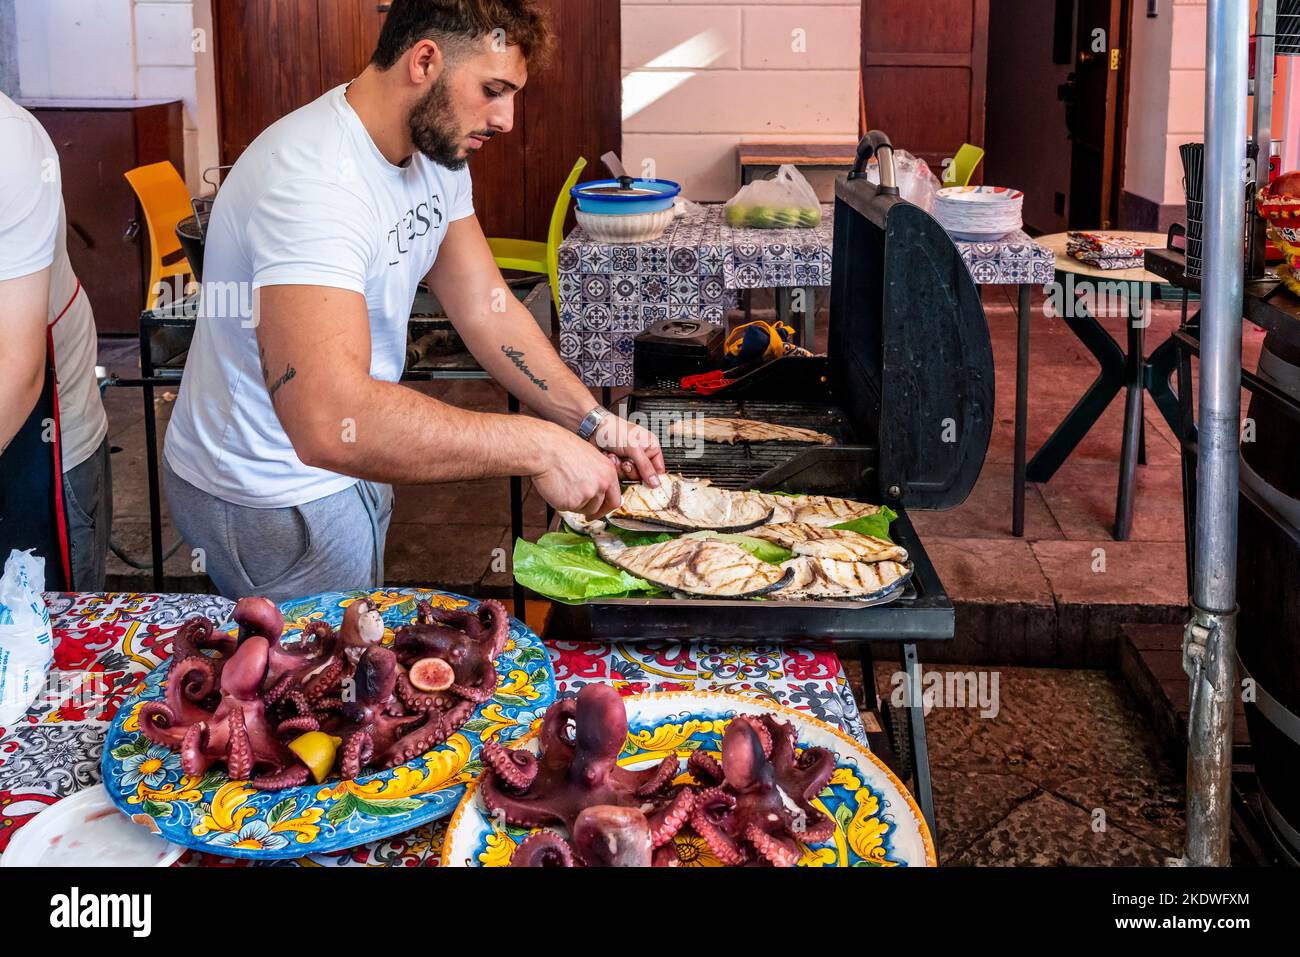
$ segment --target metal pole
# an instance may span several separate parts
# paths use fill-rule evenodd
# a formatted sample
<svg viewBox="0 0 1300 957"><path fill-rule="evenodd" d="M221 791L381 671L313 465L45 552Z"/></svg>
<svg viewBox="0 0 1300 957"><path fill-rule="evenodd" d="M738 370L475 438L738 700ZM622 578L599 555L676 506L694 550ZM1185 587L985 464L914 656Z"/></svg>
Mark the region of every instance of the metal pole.
<svg viewBox="0 0 1300 957"><path fill-rule="evenodd" d="M1229 859L1231 765L1236 613L1236 557L1238 514L1241 327L1243 290L1244 183L1249 5L1241 0L1209 0L1207 9L1205 253L1202 298L1198 443L1198 478L1192 615L1184 638L1184 664L1190 679L1186 865L1224 866Z"/></svg>
<svg viewBox="0 0 1300 957"><path fill-rule="evenodd" d="M1267 186L1270 167L1272 136L1271 126L1274 97L1274 61L1277 12L1277 0L1258 0L1256 27L1253 136L1256 149L1254 181L1258 190ZM1253 211L1249 217L1250 278L1264 277L1265 269L1266 222Z"/></svg>

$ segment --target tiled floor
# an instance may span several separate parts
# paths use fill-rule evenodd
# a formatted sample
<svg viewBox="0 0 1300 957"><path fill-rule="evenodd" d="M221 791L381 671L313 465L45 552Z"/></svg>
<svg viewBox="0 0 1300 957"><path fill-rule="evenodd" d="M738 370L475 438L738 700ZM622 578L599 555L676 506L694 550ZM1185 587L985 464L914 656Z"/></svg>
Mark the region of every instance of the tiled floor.
<svg viewBox="0 0 1300 957"><path fill-rule="evenodd" d="M1149 402L1146 409L1148 464L1141 467L1133 539L1121 544L1111 539L1122 407L1117 400L1050 483L1027 489L1025 538L1010 536L1015 333L1012 289L986 289L986 306L997 366L996 420L986 465L968 502L949 512L912 515L946 586L958 605L958 642L930 658L997 665L982 672L1000 677L998 716L981 719L978 707L935 707L928 720L943 857L951 864L1157 864L1180 847L1182 782L1161 755L1121 678L1105 671L1033 668L1022 665L1101 663L1109 668L1119 624L1129 620L1180 620L1186 596L1178 451L1172 433ZM508 491L505 480L398 488L386 559L389 582L433 584L460 591L504 593L509 585ZM1060 320L1046 319L1036 304L1031 349L1029 447L1031 456L1095 375L1095 364ZM143 426L139 391L111 388L106 396L114 454L115 539L128 555L147 562L148 525ZM491 382L430 383L425 390L463 408L504 410L505 394ZM136 372L133 343L103 341L100 362L122 375ZM168 562L169 588L202 588L183 545ZM113 557L110 588L147 588L147 575ZM1148 337L1148 351L1166 337L1178 318L1173 305L1158 305ZM530 491L526 500L527 534L537 535L544 520L544 503ZM1246 328L1245 360L1252 369L1263 336ZM156 401L162 431L172 403L165 395ZM1105 322L1113 336L1123 332L1120 319ZM888 695L888 675L878 671L878 687ZM163 542L171 546L177 535L168 523Z"/></svg>

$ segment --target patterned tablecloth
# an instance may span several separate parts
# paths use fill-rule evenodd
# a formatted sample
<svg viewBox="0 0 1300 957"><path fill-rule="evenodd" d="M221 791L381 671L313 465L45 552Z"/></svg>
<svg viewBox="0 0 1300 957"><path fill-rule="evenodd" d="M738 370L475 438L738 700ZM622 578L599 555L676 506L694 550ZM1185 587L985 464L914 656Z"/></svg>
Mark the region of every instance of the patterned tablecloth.
<svg viewBox="0 0 1300 957"><path fill-rule="evenodd" d="M830 286L833 239L833 204L823 204L823 222L816 229L736 229L725 224L721 204L709 204L674 222L657 241L637 244L613 244L594 241L580 225L563 241L558 253L560 355L588 387L631 386L634 337L656 321L672 318L724 323L728 310L736 307L738 289ZM1020 230L999 242L955 243L977 284L1047 284L1053 281L1055 256Z"/></svg>
<svg viewBox="0 0 1300 957"><path fill-rule="evenodd" d="M1049 249L1033 241L1022 229L995 242L977 242L955 241L958 250L977 284L1015 284L1048 285L1055 280L1055 254Z"/></svg>
<svg viewBox="0 0 1300 957"><path fill-rule="evenodd" d="M830 286L833 206L824 204L822 225L811 229L735 229L724 223L722 204L708 204L674 221L659 239L634 245L595 242L580 225L563 241L558 253L561 356L588 386L626 386L632 383L632 350L634 337L654 322L666 319L702 320L721 324L737 302L736 289Z"/></svg>
<svg viewBox="0 0 1300 957"><path fill-rule="evenodd" d="M20 721L0 731L0 852L30 818L62 797L99 782L103 739L116 710L144 675L169 656L172 631L188 617L201 614L221 623L228 619L233 603L215 596L131 594L47 594L57 649L46 692ZM548 645L560 695L576 693L585 683L610 682L629 695L645 691L710 690L769 699L808 712L866 742L865 730L840 661L832 651L808 646L772 645L730 646L660 642L641 645L559 642ZM288 863L309 866L426 866L438 863L446 821L350 850L312 856ZM194 866L237 866L249 863L188 850L178 864Z"/></svg>

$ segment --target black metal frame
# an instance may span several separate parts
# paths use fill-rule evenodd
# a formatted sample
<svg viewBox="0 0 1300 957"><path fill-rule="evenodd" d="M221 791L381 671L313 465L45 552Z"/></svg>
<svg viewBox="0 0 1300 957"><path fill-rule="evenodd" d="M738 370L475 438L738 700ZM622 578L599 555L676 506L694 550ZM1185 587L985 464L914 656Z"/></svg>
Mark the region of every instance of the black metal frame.
<svg viewBox="0 0 1300 957"><path fill-rule="evenodd" d="M1144 393L1151 390L1159 408L1165 411L1152 386L1156 380L1154 358L1145 357L1145 326L1132 320L1141 316L1131 310L1127 320L1127 353L1078 301L1068 304L1063 320L1101 367L1097 377L1021 472L1028 432L1024 424L1024 407L1027 402L1028 302L1022 286L1020 301L1020 338L1018 346L1018 374L1023 370L1026 379L1023 398L1020 377L1017 383L1016 470L1013 534L1022 535L1024 481L1048 482L1121 391L1126 392L1124 424L1121 441L1121 458L1113 533L1116 540L1127 541L1132 527L1137 464L1146 464L1143 406ZM1142 288L1152 285L1144 281L1114 280L1127 288L1126 302L1142 302ZM1062 283L1063 271L1056 270L1056 283Z"/></svg>

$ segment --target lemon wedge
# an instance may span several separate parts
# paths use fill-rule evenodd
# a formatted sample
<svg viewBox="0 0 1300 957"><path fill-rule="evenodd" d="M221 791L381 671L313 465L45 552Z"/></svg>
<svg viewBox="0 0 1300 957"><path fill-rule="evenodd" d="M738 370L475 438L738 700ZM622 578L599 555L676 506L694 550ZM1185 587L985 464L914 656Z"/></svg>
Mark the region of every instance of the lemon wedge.
<svg viewBox="0 0 1300 957"><path fill-rule="evenodd" d="M288 746L303 762L309 769L316 783L320 783L329 776L334 765L338 749L342 743L342 739L319 731L311 731L303 734L292 741Z"/></svg>

